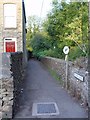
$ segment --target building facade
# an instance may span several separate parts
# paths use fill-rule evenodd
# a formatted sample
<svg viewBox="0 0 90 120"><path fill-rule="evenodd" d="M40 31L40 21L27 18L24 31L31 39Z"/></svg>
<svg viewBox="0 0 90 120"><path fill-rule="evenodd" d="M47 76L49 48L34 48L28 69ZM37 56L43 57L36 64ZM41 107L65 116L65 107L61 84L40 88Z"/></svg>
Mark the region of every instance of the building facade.
<svg viewBox="0 0 90 120"><path fill-rule="evenodd" d="M27 57L26 56L27 52L26 54L26 18L25 11L24 0L0 0L0 51L1 53L6 52L23 52L24 57L24 61L26 61Z"/></svg>

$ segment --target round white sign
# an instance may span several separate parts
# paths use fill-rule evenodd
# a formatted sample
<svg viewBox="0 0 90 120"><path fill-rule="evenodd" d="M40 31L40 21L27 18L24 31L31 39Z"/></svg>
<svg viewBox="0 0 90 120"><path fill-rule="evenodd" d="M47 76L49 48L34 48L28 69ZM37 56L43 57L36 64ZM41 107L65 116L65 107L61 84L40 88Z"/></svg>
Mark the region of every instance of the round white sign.
<svg viewBox="0 0 90 120"><path fill-rule="evenodd" d="M69 47L67 46L66 45L63 49L64 54L68 54L69 52Z"/></svg>

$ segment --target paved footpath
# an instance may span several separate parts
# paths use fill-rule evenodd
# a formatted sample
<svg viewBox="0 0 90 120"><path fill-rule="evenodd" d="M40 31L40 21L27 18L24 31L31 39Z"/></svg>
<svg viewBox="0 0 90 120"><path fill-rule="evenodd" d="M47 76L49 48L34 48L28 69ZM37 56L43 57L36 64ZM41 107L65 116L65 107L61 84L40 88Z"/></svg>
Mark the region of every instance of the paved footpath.
<svg viewBox="0 0 90 120"><path fill-rule="evenodd" d="M86 110L74 99L69 95L65 89L61 87L57 80L54 79L50 74L43 64L36 60L31 59L28 63L27 67L27 71L25 79L23 84L22 95L20 99L20 108L15 117L16 118L86 118L87 116ZM50 115L32 116L32 109L33 103L40 103L47 102L55 102L57 105L59 110L59 114L57 115Z"/></svg>

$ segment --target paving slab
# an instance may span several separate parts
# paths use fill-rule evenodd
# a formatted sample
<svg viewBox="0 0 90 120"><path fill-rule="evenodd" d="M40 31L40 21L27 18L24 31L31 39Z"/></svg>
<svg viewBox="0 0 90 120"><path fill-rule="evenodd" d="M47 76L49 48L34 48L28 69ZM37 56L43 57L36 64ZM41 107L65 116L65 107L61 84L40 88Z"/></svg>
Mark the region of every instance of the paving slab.
<svg viewBox="0 0 90 120"><path fill-rule="evenodd" d="M19 102L19 111L18 109L16 116L15 114L15 118L87 118L88 116L88 115L85 108L82 107L79 102L72 98L65 89L61 87L58 81L53 78L45 66L39 61L32 59L28 62L27 68L26 75L24 80L22 89L21 94L21 96ZM34 115L33 117L33 104L43 103L47 103L50 102L57 104L58 110L59 110L59 114L55 115Z"/></svg>

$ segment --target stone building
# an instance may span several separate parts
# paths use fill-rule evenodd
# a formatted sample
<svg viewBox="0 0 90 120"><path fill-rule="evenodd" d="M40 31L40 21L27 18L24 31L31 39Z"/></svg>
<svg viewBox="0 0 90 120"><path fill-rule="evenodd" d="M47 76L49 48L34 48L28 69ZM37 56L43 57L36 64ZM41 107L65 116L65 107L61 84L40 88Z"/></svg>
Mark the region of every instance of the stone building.
<svg viewBox="0 0 90 120"><path fill-rule="evenodd" d="M7 52L23 52L23 54L24 58L23 56L25 62L27 61L26 52L26 34L25 36L26 32L26 18L25 11L24 0L0 0L0 53Z"/></svg>

